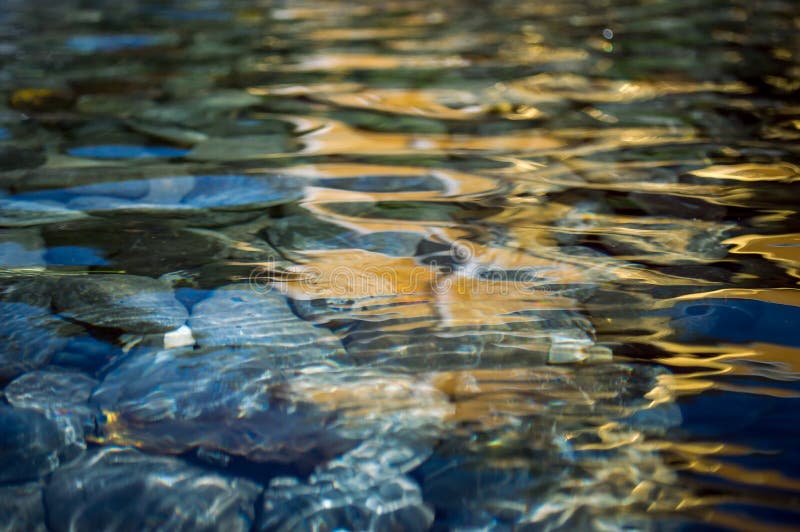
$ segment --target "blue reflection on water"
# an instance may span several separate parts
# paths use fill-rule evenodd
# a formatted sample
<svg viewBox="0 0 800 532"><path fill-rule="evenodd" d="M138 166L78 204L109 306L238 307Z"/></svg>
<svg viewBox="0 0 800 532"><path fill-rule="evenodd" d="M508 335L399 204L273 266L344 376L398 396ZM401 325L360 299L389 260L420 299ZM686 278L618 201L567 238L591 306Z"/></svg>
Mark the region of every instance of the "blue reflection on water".
<svg viewBox="0 0 800 532"><path fill-rule="evenodd" d="M108 52L152 46L159 44L164 41L162 37L154 35L132 34L122 34L118 35L78 35L70 37L66 42L66 46L71 49L80 52L88 53L103 52Z"/></svg>
<svg viewBox="0 0 800 532"><path fill-rule="evenodd" d="M144 158L164 158L181 157L187 154L189 150L165 146L145 146L117 144L111 144L107 145L101 145L78 147L67 150L68 154L79 157L102 159L121 159Z"/></svg>
<svg viewBox="0 0 800 532"><path fill-rule="evenodd" d="M719 298L688 301L679 303L668 312L671 317L670 326L674 329L677 339L684 342L721 340L736 343L761 342L800 347L800 339L795 330L796 324L800 322L800 308L792 306L757 300L741 299L723 299Z"/></svg>
<svg viewBox="0 0 800 532"><path fill-rule="evenodd" d="M108 263L102 256L99 251L93 248L78 246L58 246L49 248L45 253L45 259L47 263L51 265L80 266L90 266L107 265Z"/></svg>

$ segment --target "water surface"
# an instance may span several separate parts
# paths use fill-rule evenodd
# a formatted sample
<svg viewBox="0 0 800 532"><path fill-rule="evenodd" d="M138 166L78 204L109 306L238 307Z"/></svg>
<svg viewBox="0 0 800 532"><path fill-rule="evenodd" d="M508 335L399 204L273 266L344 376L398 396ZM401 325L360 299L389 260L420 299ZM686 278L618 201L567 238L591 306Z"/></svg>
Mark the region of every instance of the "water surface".
<svg viewBox="0 0 800 532"><path fill-rule="evenodd" d="M800 250L796 189L800 174L800 11L795 1L375 2L233 0L6 2L0 16L0 340L0 517L10 530L172 529L278 530L673 529L789 530L800 517L800 433L796 430L800 372Z"/></svg>

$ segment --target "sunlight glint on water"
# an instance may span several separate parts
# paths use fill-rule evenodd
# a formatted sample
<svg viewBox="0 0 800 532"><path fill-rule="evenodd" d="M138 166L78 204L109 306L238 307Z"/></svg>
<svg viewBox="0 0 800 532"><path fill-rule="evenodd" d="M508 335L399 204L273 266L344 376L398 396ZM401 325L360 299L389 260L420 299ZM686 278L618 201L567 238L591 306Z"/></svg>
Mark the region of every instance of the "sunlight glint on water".
<svg viewBox="0 0 800 532"><path fill-rule="evenodd" d="M695 528L788 530L797 522L800 485L797 421L800 302L800 244L796 192L800 171L800 9L788 1L400 2L220 0L43 3L7 0L0 16L0 362L0 528L13 530L184 529L253 530L591 530Z"/></svg>

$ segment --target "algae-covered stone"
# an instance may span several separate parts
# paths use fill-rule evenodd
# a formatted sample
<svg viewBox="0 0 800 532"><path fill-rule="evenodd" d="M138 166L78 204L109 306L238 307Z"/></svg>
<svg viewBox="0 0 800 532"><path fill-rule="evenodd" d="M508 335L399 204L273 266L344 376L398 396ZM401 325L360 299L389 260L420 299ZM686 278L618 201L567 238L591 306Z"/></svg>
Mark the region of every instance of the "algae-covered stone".
<svg viewBox="0 0 800 532"><path fill-rule="evenodd" d="M197 144L187 157L192 160L205 161L232 161L268 158L277 154L283 154L296 149L290 137L278 134L271 135L250 136L226 138L211 138L204 142Z"/></svg>
<svg viewBox="0 0 800 532"><path fill-rule="evenodd" d="M85 530L217 530L246 531L250 529L254 516L254 504L261 488L247 480L220 476L170 457L148 456L130 448L109 448L98 450L55 472L45 491L45 501L48 511L48 526L55 531Z"/></svg>
<svg viewBox="0 0 800 532"><path fill-rule="evenodd" d="M344 249L361 249L396 256L413 256L423 236L416 233L399 231L359 232L340 225L322 220L310 215L297 214L277 220L265 230L264 235L272 244L288 255L298 252L313 250Z"/></svg>
<svg viewBox="0 0 800 532"><path fill-rule="evenodd" d="M18 170L35 168L43 164L46 159L42 151L28 148L4 145L0 145L0 171Z"/></svg>
<svg viewBox="0 0 800 532"><path fill-rule="evenodd" d="M103 266L103 270L113 269L139 275L153 276L206 264L221 256L225 249L225 244L218 239L163 221L141 221L138 216L131 219L111 220L91 219L49 226L43 231L49 250L46 256L56 263L89 266Z"/></svg>
<svg viewBox="0 0 800 532"><path fill-rule="evenodd" d="M121 329L129 332L142 333L166 332L182 326L188 316L186 309L175 299L170 286L163 282L147 277L129 275L95 274L84 276L69 276L59 279L53 301L54 306L64 317L98 327Z"/></svg>

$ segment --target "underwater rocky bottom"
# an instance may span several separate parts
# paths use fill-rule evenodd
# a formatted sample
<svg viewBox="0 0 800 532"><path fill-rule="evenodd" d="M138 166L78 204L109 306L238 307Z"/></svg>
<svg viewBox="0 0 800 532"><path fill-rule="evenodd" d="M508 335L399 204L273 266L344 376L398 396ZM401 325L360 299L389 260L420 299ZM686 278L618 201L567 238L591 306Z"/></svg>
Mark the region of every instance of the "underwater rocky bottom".
<svg viewBox="0 0 800 532"><path fill-rule="evenodd" d="M800 269L797 185L800 178L800 14L796 0L685 0L397 1L313 0L1 0L0 26L0 531L277 530L792 530L800 520L800 363Z"/></svg>

